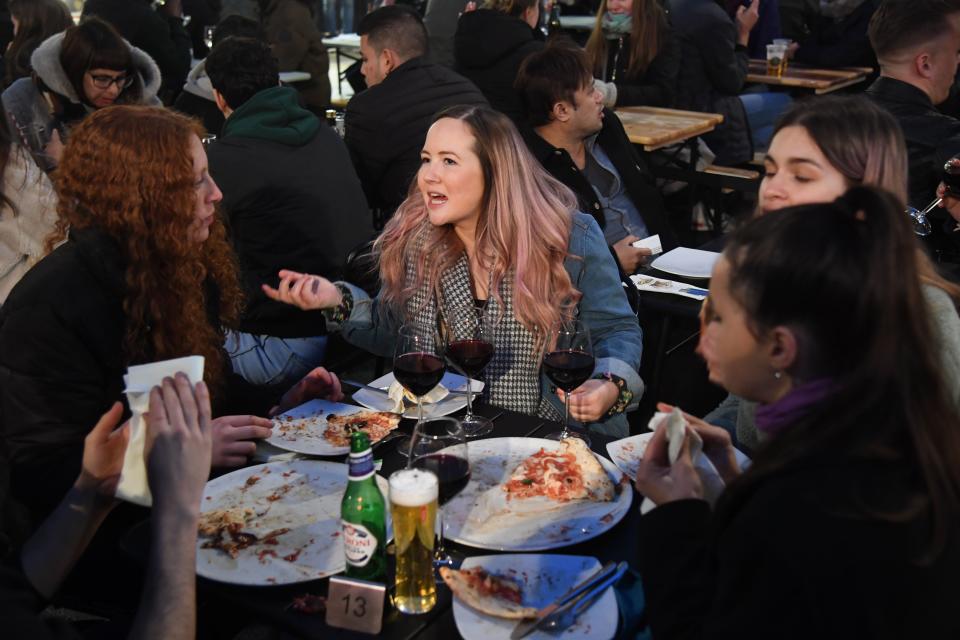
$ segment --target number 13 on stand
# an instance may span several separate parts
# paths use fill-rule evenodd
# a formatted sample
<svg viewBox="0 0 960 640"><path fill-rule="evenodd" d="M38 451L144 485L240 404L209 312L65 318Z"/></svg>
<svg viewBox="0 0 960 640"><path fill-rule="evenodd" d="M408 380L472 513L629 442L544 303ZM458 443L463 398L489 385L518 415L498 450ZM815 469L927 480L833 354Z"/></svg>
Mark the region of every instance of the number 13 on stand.
<svg viewBox="0 0 960 640"><path fill-rule="evenodd" d="M386 589L384 584L335 576L330 579L327 599L326 622L329 626L375 635L381 632Z"/></svg>

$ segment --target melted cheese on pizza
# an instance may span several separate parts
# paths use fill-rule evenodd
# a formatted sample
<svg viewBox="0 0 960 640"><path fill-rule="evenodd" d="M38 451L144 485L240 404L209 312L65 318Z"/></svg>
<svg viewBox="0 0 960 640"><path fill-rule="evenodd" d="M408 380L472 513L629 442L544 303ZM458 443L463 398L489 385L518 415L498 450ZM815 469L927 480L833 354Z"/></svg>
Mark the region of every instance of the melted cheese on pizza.
<svg viewBox="0 0 960 640"><path fill-rule="evenodd" d="M459 572L469 587L482 597L489 597L500 598L519 605L523 601L520 586L515 580L489 573L481 567L470 569L464 569Z"/></svg>
<svg viewBox="0 0 960 640"><path fill-rule="evenodd" d="M347 415L330 415L327 419L327 428L324 432L324 438L334 446L349 446L351 434L356 431L363 431L367 433L371 443L377 442L398 426L399 422L399 415L385 412L373 412L363 411L358 413Z"/></svg>
<svg viewBox="0 0 960 640"><path fill-rule="evenodd" d="M541 448L538 452L527 458L514 472L510 479L503 487L510 498L528 498L538 496L543 496L559 501L566 501L588 497L588 492L584 484L582 470L574 454L563 450L557 451L547 451Z"/></svg>

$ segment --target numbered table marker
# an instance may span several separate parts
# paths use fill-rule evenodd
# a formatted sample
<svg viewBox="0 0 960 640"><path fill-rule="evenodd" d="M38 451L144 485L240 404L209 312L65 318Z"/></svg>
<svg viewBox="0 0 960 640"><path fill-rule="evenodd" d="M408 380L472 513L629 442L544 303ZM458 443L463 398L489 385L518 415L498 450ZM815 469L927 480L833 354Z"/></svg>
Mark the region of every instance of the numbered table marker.
<svg viewBox="0 0 960 640"><path fill-rule="evenodd" d="M326 622L329 626L375 635L381 631L386 590L385 585L367 581L335 576L330 579L327 599Z"/></svg>

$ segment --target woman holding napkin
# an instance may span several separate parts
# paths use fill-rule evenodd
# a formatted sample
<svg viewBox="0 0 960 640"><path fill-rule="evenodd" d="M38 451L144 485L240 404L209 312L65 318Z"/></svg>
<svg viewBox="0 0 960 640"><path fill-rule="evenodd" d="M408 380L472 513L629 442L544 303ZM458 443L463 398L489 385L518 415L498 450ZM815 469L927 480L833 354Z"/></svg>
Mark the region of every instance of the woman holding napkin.
<svg viewBox="0 0 960 640"><path fill-rule="evenodd" d="M83 439L100 414L123 394L123 375L130 365L193 355L205 356L204 378L210 389L215 413L213 466L243 465L256 447L251 440L269 436L271 421L249 414L264 415L277 401L279 390L254 388L232 373L224 348L224 328L236 325L242 303L234 255L215 205L223 197L209 175L198 123L161 107L119 106L94 112L75 128L57 175L59 221L49 244L57 247L24 276L0 309L0 417L12 474L12 493L39 518L51 510L78 472ZM320 393L339 397L339 382L324 370L316 370L283 397L280 408L292 407Z"/></svg>
<svg viewBox="0 0 960 640"><path fill-rule="evenodd" d="M597 15L597 21L585 47L596 78L595 85L604 96L604 105L610 108L637 105L661 107L671 107L674 101L676 81L681 62L680 44L670 26L660 0L602 0Z"/></svg>
<svg viewBox="0 0 960 640"><path fill-rule="evenodd" d="M558 420L564 408L539 372L547 333L562 319L577 315L590 329L596 363L593 377L569 395L570 416L603 432L627 435L624 410L638 401L643 387L637 372L642 348L640 329L622 290L614 261L593 218L576 212L573 193L546 173L529 153L511 122L504 115L484 107L455 107L440 113L429 130L421 154L421 167L407 197L377 241L382 285L379 296L372 301L359 288L343 283L334 284L318 276L281 270L279 289L263 288L270 297L307 309L328 309L328 321L340 323L346 340L382 355L391 355L398 326L405 322L429 329L445 311L463 301L478 301L487 317L495 319L493 358L486 369L485 399L493 405Z"/></svg>
<svg viewBox="0 0 960 640"><path fill-rule="evenodd" d="M647 550L641 569L649 619L654 637L786 637L957 638L960 634L954 595L960 591L960 416L941 375L920 286L920 254L899 200L884 192L858 186L833 203L793 207L749 222L733 236L713 271L711 301L700 343L712 380L734 394L759 403L757 425L770 439L741 475L726 432L693 420L706 454L729 485L711 514L690 456L691 436L686 434L675 463L669 463L666 430L658 430L646 450L637 477L638 490L659 505L643 517L640 544Z"/></svg>

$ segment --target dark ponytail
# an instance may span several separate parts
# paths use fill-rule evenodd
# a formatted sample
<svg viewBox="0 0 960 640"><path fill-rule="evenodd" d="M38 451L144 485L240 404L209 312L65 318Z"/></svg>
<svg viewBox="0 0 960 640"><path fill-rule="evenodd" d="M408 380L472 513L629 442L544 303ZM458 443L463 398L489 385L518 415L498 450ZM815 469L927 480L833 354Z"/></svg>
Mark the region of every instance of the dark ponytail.
<svg viewBox="0 0 960 640"><path fill-rule="evenodd" d="M753 332L760 336L777 325L790 327L798 337L798 358L791 375L800 382L821 378L833 378L837 391L770 442L749 472L731 487L731 505L771 474L830 455L869 461L904 460L919 479L897 505L879 504L864 491L857 498L864 515L894 521L918 517L930 518L933 534L923 560L930 560L941 548L960 507L960 419L940 373L939 346L934 343L927 307L920 285L916 240L897 199L887 192L857 186L833 203L793 207L750 221L733 236L724 254L730 265L730 293L744 307Z"/></svg>

